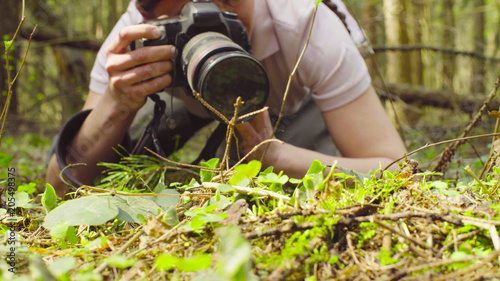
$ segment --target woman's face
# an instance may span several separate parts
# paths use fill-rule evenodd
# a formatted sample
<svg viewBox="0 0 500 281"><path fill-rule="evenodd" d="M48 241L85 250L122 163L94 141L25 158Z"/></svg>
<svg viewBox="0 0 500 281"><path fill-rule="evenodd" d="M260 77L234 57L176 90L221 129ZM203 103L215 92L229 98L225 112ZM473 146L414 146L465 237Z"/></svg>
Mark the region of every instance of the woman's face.
<svg viewBox="0 0 500 281"><path fill-rule="evenodd" d="M225 11L238 14L238 18L240 19L247 30L248 36L250 37L253 26L253 20L254 6L253 0L211 0L223 11ZM146 20L163 17L175 16L179 14L186 3L191 2L188 0L161 0L151 9L145 9L136 1L136 6Z"/></svg>

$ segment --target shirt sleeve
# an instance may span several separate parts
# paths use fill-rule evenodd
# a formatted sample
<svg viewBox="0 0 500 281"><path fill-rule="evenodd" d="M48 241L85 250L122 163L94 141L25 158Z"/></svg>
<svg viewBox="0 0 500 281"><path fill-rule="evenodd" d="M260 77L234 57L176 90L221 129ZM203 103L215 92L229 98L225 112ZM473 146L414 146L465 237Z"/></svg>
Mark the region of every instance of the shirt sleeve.
<svg viewBox="0 0 500 281"><path fill-rule="evenodd" d="M138 24L143 21L142 16L135 6L135 0L130 1L130 2L126 12L121 16L119 20L113 28L101 47L98 53L91 72L90 77L91 78L89 88L92 91L98 94L104 94L105 91L108 85L108 74L105 69L106 57L106 50L109 45L117 36L122 29L127 26L131 25Z"/></svg>
<svg viewBox="0 0 500 281"><path fill-rule="evenodd" d="M325 5L319 5L318 10L307 49L297 71L297 75L300 83L311 90L312 96L322 112L329 111L349 103L365 93L371 84L371 79L364 61L358 50L357 46L339 18ZM314 13L314 6L311 5L307 12L297 19L298 25L294 28L299 32L296 37L301 38L301 46L305 45Z"/></svg>

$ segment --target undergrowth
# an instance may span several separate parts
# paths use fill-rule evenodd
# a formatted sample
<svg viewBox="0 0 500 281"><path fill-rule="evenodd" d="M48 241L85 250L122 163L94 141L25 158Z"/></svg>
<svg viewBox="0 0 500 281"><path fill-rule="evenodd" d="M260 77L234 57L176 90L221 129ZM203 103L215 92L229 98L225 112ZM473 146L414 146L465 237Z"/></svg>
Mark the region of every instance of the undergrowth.
<svg viewBox="0 0 500 281"><path fill-rule="evenodd" d="M302 179L294 179L270 168L263 170L259 161L239 165L232 172L220 173L216 170L218 159L206 162L196 175L182 182L168 181L170 166L152 157L131 156L123 160L132 165L108 165L113 171L101 186L82 186L70 196L75 199L62 201L48 184L45 193L35 196L36 191L27 187L20 188L14 195L17 203L15 222L7 222L10 217L7 209L0 209L1 232L6 242L15 228L16 275L9 272L8 255L0 263L2 280L189 280L277 280L374 279L395 280L468 278L473 276L498 277L500 246L497 229L500 224L500 204L497 198L500 169L495 167L480 181L455 181L439 179L440 174L417 170L415 160L405 160L397 172L379 170L369 175L343 173L315 161ZM113 178L135 178L135 185L124 185ZM12 253L7 242L2 248L2 253ZM153 180L152 174L162 175L159 180Z"/></svg>

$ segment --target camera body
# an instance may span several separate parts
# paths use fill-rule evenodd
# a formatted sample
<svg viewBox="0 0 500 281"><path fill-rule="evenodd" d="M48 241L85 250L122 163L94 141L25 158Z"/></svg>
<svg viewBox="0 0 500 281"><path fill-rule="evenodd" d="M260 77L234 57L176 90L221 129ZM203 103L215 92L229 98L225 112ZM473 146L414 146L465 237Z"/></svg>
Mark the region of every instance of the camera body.
<svg viewBox="0 0 500 281"><path fill-rule="evenodd" d="M229 119L234 115L234 103L238 95L242 97L244 104L240 109L240 115L262 108L267 101L269 89L269 81L265 68L250 53L251 48L245 28L235 13L221 12L215 4L207 0L188 2L183 8L179 16L145 21L146 23L158 26L162 34L160 38L153 40L147 39L135 40L129 47L133 50L149 46L168 45L174 45L177 51L172 76L173 80L172 87L184 87L200 93L201 97Z"/></svg>

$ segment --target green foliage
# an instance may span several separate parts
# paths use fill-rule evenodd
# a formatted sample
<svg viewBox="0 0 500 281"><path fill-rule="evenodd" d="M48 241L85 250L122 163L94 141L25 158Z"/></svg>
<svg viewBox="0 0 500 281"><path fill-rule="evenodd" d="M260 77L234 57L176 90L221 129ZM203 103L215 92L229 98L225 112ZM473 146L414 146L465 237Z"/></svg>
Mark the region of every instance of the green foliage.
<svg viewBox="0 0 500 281"><path fill-rule="evenodd" d="M124 269L132 266L137 262L133 259L129 259L126 257L122 255L115 255L104 259L104 262L113 267Z"/></svg>
<svg viewBox="0 0 500 281"><path fill-rule="evenodd" d="M79 240L76 234L76 231L74 227L69 225L68 225L67 221L57 225L53 227L50 231L51 237L54 239L59 240L58 245L63 249L67 248L67 241L71 244L76 244L80 241Z"/></svg>
<svg viewBox="0 0 500 281"><path fill-rule="evenodd" d="M65 222L72 226L77 225L101 225L117 216L119 212L118 208L114 205L106 198L95 196L90 196L88 197L84 197L68 201L55 208L45 217L43 225L46 228L51 229L56 226Z"/></svg>
<svg viewBox="0 0 500 281"><path fill-rule="evenodd" d="M146 155L132 155L130 156L122 157L119 163L103 163L97 164L107 168L106 172L107 176L101 180L101 186L104 188L114 188L117 190L134 191L139 191L143 188L148 188L150 192L165 178L166 172L171 165L165 163L158 158Z"/></svg>
<svg viewBox="0 0 500 281"><path fill-rule="evenodd" d="M180 258L169 254L163 254L154 259L158 269L162 269L163 270L168 271L175 268L182 272L193 272L208 268L211 264L212 260L211 256L207 254L203 254L195 257L184 258Z"/></svg>
<svg viewBox="0 0 500 281"><path fill-rule="evenodd" d="M47 183L46 185L46 189L42 197L42 204L45 208L47 212L47 213L51 211L56 207L57 203L57 196L54 189L51 185Z"/></svg>
<svg viewBox="0 0 500 281"><path fill-rule="evenodd" d="M7 168L11 162L13 158L13 156L9 154L2 152L0 152L0 167L3 168Z"/></svg>
<svg viewBox="0 0 500 281"><path fill-rule="evenodd" d="M230 227L225 227L218 230L218 240L221 246L221 250L218 255L216 271L220 277L226 278L229 280L259 280L253 273L251 269L252 266L250 262L251 261L252 251L250 242L241 235L240 229L236 226L232 226Z"/></svg>
<svg viewBox="0 0 500 281"><path fill-rule="evenodd" d="M215 172L200 170L200 174L201 182L210 182L211 180L216 174ZM201 162L200 164L201 166L206 168L213 169L217 168L217 167L219 163L219 159L218 158L214 158L212 159L211 159L206 162Z"/></svg>
<svg viewBox="0 0 500 281"><path fill-rule="evenodd" d="M58 259L57 259L52 263L48 265L48 270L59 280L70 280L70 277L69 272L74 269L74 268L77 264L77 262L76 258L72 257L62 257Z"/></svg>
<svg viewBox="0 0 500 281"><path fill-rule="evenodd" d="M29 202L32 202L33 200L34 199L30 198L29 194L25 192L21 192L17 191L14 195L16 206L17 207L19 208L30 209L34 207L34 205Z"/></svg>
<svg viewBox="0 0 500 281"><path fill-rule="evenodd" d="M381 252L377 257L380 261L382 265L388 265L397 263L399 260L393 258L394 253L391 251L383 248L380 250L382 250Z"/></svg>
<svg viewBox="0 0 500 281"><path fill-rule="evenodd" d="M192 218L189 224L184 227L187 229L191 229L195 231L195 232L199 231L201 227L207 223L211 224L223 221L225 219L228 217L228 213L222 213L216 214L213 212L217 209L218 205L211 205L204 208L197 208L191 211L185 211L185 215Z"/></svg>

